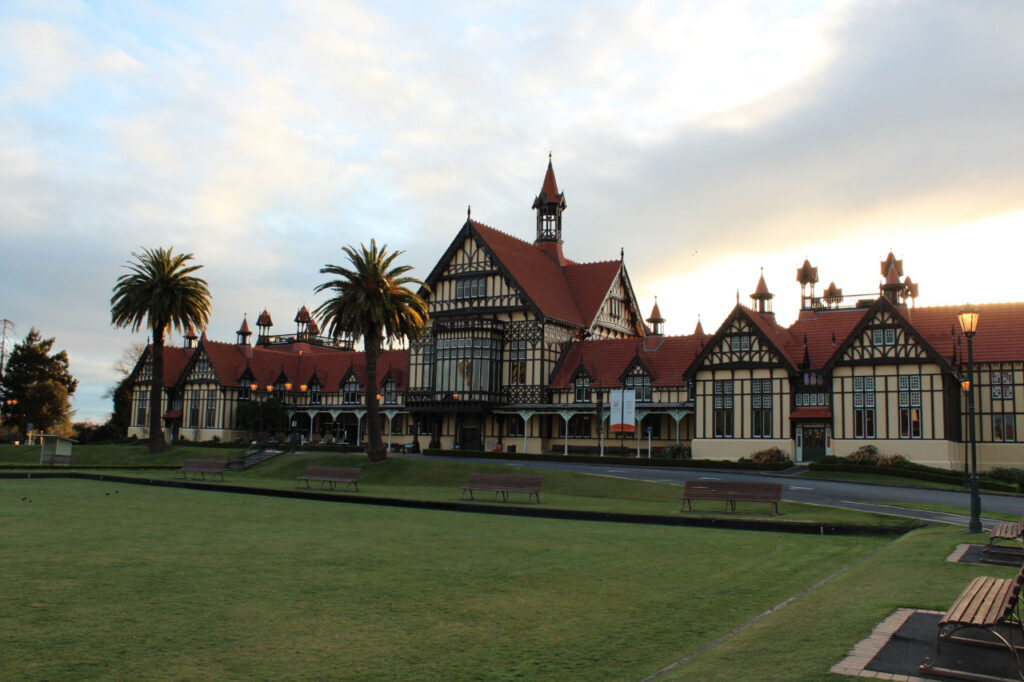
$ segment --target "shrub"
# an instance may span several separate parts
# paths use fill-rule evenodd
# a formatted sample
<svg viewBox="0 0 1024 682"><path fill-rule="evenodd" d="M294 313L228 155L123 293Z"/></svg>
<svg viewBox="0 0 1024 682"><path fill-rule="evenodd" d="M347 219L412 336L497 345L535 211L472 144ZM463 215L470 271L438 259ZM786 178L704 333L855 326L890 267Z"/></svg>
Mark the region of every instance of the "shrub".
<svg viewBox="0 0 1024 682"><path fill-rule="evenodd" d="M879 462L879 457L877 453L877 449L873 446L865 446L844 457L846 461L857 464L866 465L877 465Z"/></svg>
<svg viewBox="0 0 1024 682"><path fill-rule="evenodd" d="M877 457L877 466L881 467L898 468L905 468L911 463L902 455L896 454Z"/></svg>
<svg viewBox="0 0 1024 682"><path fill-rule="evenodd" d="M758 465L765 464L778 464L791 462L789 456L779 448L774 447L754 452L747 458L742 458L741 461L748 461Z"/></svg>
<svg viewBox="0 0 1024 682"><path fill-rule="evenodd" d="M985 473L985 476L998 481L1018 484L1024 491L1024 469L1016 468L995 468Z"/></svg>
<svg viewBox="0 0 1024 682"><path fill-rule="evenodd" d="M663 448L662 456L671 459L681 459L688 460L692 458L692 449L690 445L684 444L673 444Z"/></svg>

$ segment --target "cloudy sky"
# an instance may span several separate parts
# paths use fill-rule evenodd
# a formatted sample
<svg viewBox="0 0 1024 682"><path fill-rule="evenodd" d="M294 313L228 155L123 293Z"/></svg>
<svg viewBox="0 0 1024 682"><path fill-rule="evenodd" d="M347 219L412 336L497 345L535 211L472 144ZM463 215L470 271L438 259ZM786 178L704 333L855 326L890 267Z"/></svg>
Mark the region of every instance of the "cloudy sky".
<svg viewBox="0 0 1024 682"><path fill-rule="evenodd" d="M783 2L340 2L77 2L4 0L0 9L0 315L14 322L18 339L34 326L68 350L79 385L76 419L105 420L110 406L101 398L123 348L145 337L110 327L110 289L133 250L167 244L196 255L215 297L210 337L230 341L243 318L268 307L282 333L301 304L314 305L319 266L341 261L340 247L374 237L400 250L424 278L472 209L474 218L530 241L534 237L533 202L550 153L568 205L563 228L566 256L578 261L615 259L621 246L645 314L657 296L670 333L691 333L699 315L706 329L716 328L740 295L746 303L763 267L780 322L794 319L800 299L794 271L806 257L819 268L822 288L833 280L848 293L878 293L879 261L891 248L920 287L919 306L1024 299L1019 273L1024 211L1024 3L947 1Z"/></svg>

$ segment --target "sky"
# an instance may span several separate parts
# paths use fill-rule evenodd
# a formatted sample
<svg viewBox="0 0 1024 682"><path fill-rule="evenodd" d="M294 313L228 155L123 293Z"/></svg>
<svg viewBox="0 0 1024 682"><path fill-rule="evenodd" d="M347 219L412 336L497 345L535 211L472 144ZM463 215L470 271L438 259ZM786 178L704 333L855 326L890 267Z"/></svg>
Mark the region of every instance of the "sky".
<svg viewBox="0 0 1024 682"><path fill-rule="evenodd" d="M879 263L891 249L920 288L917 306L1024 300L1019 267L1024 216L1024 2L915 1L496 2L82 2L5 0L0 6L0 319L12 320L19 340L34 326L68 352L78 385L75 420L104 421L111 408L103 393L118 379L114 367L125 348L146 336L110 326L110 290L134 251L163 245L194 254L214 296L209 338L231 342L242 320L268 308L278 333L290 332L296 309L318 304L319 267L344 260L341 247L374 239L396 248L424 279L464 222L468 205L475 219L531 242L536 231L532 206L550 154L568 205L563 222L564 253L577 262L617 259L620 249L645 316L657 298L669 335L716 329L739 299L746 304L763 270L779 322L789 324L800 308L796 270L806 257L819 269L819 293L832 280L847 293L878 294Z"/></svg>

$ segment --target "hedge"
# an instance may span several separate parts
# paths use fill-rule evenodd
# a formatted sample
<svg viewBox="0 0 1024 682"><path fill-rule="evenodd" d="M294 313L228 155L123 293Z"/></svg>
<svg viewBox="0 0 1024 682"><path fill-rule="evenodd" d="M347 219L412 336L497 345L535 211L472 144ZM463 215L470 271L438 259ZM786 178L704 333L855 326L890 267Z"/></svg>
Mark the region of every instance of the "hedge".
<svg viewBox="0 0 1024 682"><path fill-rule="evenodd" d="M947 473L940 470L925 468L882 467L839 462L817 461L809 463L809 470L822 472L826 471L860 473L873 474L957 485L963 483L963 476L955 473ZM1020 488L1017 484L1005 483L979 477L979 488L999 492L1006 492L1015 493L1020 492Z"/></svg>
<svg viewBox="0 0 1024 682"><path fill-rule="evenodd" d="M758 465L751 462L743 462L720 460L712 460L620 457L614 456L538 454L461 450L426 449L423 454L430 456L444 456L464 458L481 458L529 461L548 461L593 464L606 464L632 466L709 468L722 469L739 469L773 471L781 471L792 467L793 463L778 463Z"/></svg>

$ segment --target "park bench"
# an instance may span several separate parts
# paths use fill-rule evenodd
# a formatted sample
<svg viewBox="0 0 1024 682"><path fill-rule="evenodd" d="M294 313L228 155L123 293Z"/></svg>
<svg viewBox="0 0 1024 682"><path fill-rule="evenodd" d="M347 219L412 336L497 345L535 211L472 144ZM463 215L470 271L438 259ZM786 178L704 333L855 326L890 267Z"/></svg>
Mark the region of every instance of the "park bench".
<svg viewBox="0 0 1024 682"><path fill-rule="evenodd" d="M1020 594L1024 576L1024 566L1014 579L1001 579L982 576L974 579L942 617L938 625L938 637L935 657L924 661L919 667L919 672L928 674L961 679L984 679L961 671L936 666L943 641L978 646L1002 648L999 642L954 635L963 629L985 630L994 636L1014 654L1019 676L1024 677L1019 651L1024 647L1013 644L1014 632L1024 637L1024 627L1021 620ZM984 677L991 680L1004 678Z"/></svg>
<svg viewBox="0 0 1024 682"><path fill-rule="evenodd" d="M224 473L227 462L223 460L195 459L185 459L181 468L175 473L180 473L182 478L188 478L189 473L193 474L192 479L195 480L198 476L205 480L205 475L210 474L212 479L217 474L221 475L221 480L224 481Z"/></svg>
<svg viewBox="0 0 1024 682"><path fill-rule="evenodd" d="M319 465L308 465L304 473L296 478L298 488L300 482L305 482L307 489L310 488L310 481L320 481L322 490L326 485L332 490L336 489L337 483L344 483L355 488L358 493L358 482L362 469L358 467L342 467Z"/></svg>
<svg viewBox="0 0 1024 682"><path fill-rule="evenodd" d="M51 456L50 464L54 466L68 466L77 464L78 459L76 456L68 455L58 455L56 454Z"/></svg>
<svg viewBox="0 0 1024 682"><path fill-rule="evenodd" d="M508 501L509 493L528 493L528 500L534 497L539 504L539 494L543 481L543 476L511 474L489 474L471 473L467 482L462 488L462 499L466 499L465 494L469 492L469 499L474 500L473 491L483 491L494 492L496 500L500 494L503 501Z"/></svg>
<svg viewBox="0 0 1024 682"><path fill-rule="evenodd" d="M782 490L782 485L777 483L749 483L714 481L687 481L685 485L681 511L692 510L692 500L712 500L725 502L725 512L735 511L737 501L752 502L764 502L769 504L769 514L778 513L778 504L781 500Z"/></svg>
<svg viewBox="0 0 1024 682"><path fill-rule="evenodd" d="M1020 550L1024 550L1024 517L1018 522L1005 522L997 524L992 530L987 544L982 551L983 554L1006 552L1018 553ZM997 544L1002 542L1011 543L1009 547Z"/></svg>

